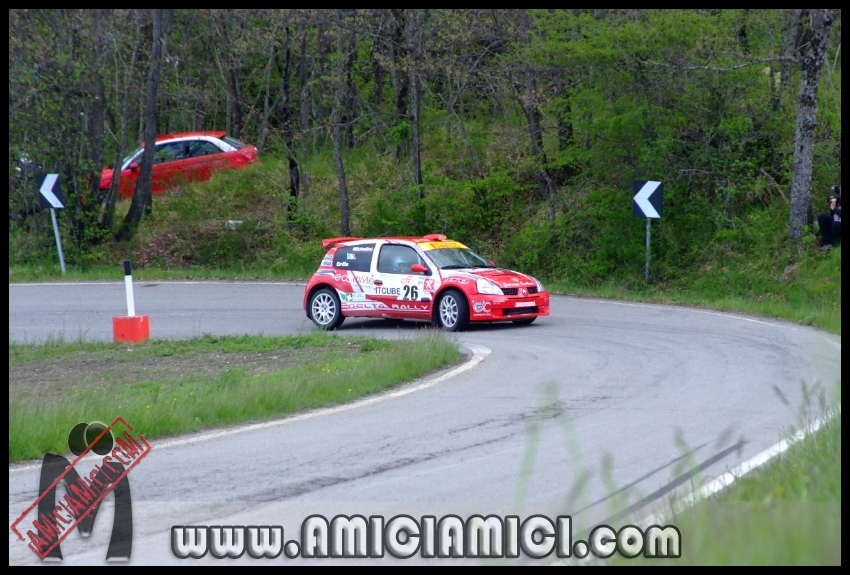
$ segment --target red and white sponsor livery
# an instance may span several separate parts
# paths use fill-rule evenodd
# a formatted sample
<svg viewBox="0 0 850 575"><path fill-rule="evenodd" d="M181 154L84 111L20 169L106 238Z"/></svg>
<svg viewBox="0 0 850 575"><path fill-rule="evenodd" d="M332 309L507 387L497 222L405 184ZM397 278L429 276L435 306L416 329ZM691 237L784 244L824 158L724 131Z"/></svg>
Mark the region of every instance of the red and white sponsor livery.
<svg viewBox="0 0 850 575"><path fill-rule="evenodd" d="M421 237L366 238L331 238L323 241L323 246L329 249L305 290L303 305L307 315L320 328L333 329L341 325L346 317L368 317L392 320L427 320L450 331L464 330L471 322L511 321L518 324L531 324L537 317L549 315L549 295L535 278L514 271L499 268L460 243L438 233Z"/></svg>

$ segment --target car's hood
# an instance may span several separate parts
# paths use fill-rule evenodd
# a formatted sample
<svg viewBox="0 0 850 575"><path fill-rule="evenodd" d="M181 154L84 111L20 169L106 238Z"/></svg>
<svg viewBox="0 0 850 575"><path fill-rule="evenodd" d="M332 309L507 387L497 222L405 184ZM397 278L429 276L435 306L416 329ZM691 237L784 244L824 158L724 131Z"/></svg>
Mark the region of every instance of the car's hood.
<svg viewBox="0 0 850 575"><path fill-rule="evenodd" d="M456 276L472 280L476 280L480 278L485 278L495 283L500 287L531 287L536 285L535 281L529 276L510 270L498 268L468 268L470 269L448 270L440 270L444 280L449 277Z"/></svg>

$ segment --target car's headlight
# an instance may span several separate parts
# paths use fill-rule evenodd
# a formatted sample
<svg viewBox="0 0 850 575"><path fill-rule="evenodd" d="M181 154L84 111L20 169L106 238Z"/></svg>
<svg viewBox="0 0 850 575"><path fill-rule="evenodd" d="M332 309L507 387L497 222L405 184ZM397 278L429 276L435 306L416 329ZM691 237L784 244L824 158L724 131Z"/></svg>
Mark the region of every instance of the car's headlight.
<svg viewBox="0 0 850 575"><path fill-rule="evenodd" d="M484 279L478 279L476 283L477 290L479 294L494 295L502 295L503 293L501 289L491 281Z"/></svg>
<svg viewBox="0 0 850 575"><path fill-rule="evenodd" d="M531 279L533 279L537 287L538 293L541 292L545 291L545 290L541 282L535 278L532 277Z"/></svg>

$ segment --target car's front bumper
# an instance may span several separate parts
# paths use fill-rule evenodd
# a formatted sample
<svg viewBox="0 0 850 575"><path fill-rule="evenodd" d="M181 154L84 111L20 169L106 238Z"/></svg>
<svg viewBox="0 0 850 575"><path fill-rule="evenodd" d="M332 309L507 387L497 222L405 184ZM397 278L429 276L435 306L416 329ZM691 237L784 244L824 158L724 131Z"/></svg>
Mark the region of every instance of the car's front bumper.
<svg viewBox="0 0 850 575"><path fill-rule="evenodd" d="M506 321L531 318L541 316L548 316L550 312L550 301L547 291L537 294L525 296L503 296L478 294L469 296L470 302L470 321Z"/></svg>

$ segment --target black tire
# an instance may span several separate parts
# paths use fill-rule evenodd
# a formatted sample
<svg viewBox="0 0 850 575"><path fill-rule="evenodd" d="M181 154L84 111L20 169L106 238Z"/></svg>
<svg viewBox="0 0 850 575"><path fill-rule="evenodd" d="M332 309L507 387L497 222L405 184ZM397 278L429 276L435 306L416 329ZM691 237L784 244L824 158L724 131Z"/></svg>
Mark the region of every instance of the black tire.
<svg viewBox="0 0 850 575"><path fill-rule="evenodd" d="M315 325L319 328L325 330L334 330L342 324L345 318L342 314L340 300L334 289L322 288L313 293L309 302L310 316Z"/></svg>
<svg viewBox="0 0 850 575"><path fill-rule="evenodd" d="M514 320L511 322L517 325L528 325L534 322L537 318L535 316L534 318L530 318L517 320Z"/></svg>
<svg viewBox="0 0 850 575"><path fill-rule="evenodd" d="M468 327L469 321L469 306L465 296L460 292L456 290L449 290L444 292L436 303L434 314L434 324L450 332L463 331Z"/></svg>

